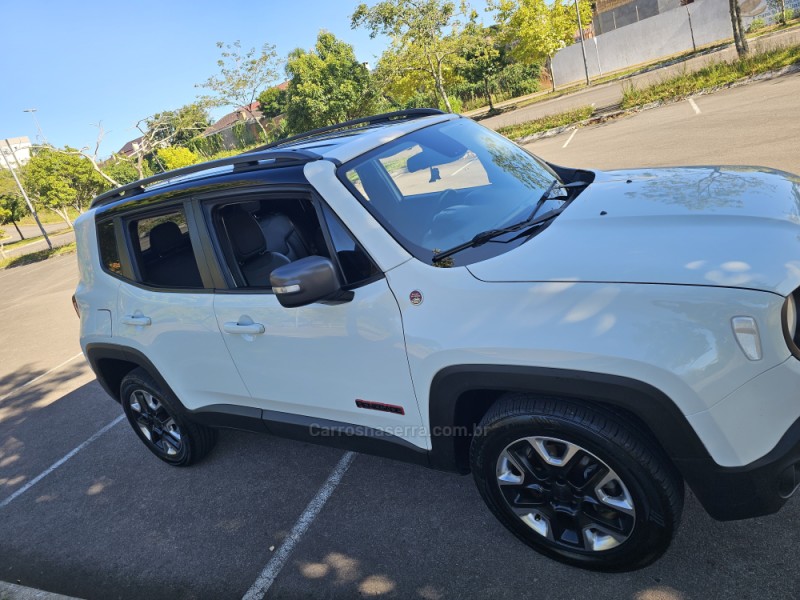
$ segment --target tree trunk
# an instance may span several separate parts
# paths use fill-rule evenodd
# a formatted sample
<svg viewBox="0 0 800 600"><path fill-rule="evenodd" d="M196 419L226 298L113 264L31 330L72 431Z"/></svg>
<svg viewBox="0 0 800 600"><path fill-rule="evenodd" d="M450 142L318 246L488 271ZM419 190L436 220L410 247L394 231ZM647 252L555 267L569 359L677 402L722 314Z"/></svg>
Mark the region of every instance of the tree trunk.
<svg viewBox="0 0 800 600"><path fill-rule="evenodd" d="M730 12L735 44L739 58L743 57L748 53L749 49L741 17L741 13L738 0L729 0L729 10Z"/></svg>
<svg viewBox="0 0 800 600"><path fill-rule="evenodd" d="M13 224L20 237L21 241L22 240L26 239L19 228L17 223L16 221L12 221Z"/></svg>
<svg viewBox="0 0 800 600"><path fill-rule="evenodd" d="M69 218L67 208L55 208L47 207L63 219L70 229L74 229L73 225Z"/></svg>
<svg viewBox="0 0 800 600"><path fill-rule="evenodd" d="M784 25L786 25L787 21L786 14L787 13L785 0L780 0L779 2L780 16L780 23Z"/></svg>
<svg viewBox="0 0 800 600"><path fill-rule="evenodd" d="M552 56L548 56L546 63L546 67L548 71L549 76L551 80L552 92L556 91L554 74L552 62ZM734 1L736 0L731 0Z"/></svg>
<svg viewBox="0 0 800 600"><path fill-rule="evenodd" d="M261 130L263 134L264 138L263 142L267 142L269 138L269 134L268 131L261 121L248 107L246 110L255 121Z"/></svg>
<svg viewBox="0 0 800 600"><path fill-rule="evenodd" d="M484 87L487 100L489 105L490 111L491 112L495 111L493 104L491 93L489 86L489 82L488 79L484 79Z"/></svg>
<svg viewBox="0 0 800 600"><path fill-rule="evenodd" d="M441 60L438 60L437 71L435 75L435 80L437 89L444 103L447 112L452 114L452 107L443 84L443 80L442 65Z"/></svg>

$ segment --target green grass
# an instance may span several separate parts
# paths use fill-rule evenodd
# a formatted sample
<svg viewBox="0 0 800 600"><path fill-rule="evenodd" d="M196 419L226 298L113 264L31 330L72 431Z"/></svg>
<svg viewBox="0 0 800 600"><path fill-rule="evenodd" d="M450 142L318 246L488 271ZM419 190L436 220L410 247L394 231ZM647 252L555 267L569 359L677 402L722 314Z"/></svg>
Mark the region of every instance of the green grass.
<svg viewBox="0 0 800 600"><path fill-rule="evenodd" d="M71 253L76 250L76 246L73 241L72 243L57 247L53 249L48 249L27 254L17 257L5 259L0 259L0 269L17 267L42 261L52 257Z"/></svg>
<svg viewBox="0 0 800 600"><path fill-rule="evenodd" d="M751 55L735 61L714 63L697 71L684 73L655 84L641 88L630 85L624 89L622 105L623 109L633 108L655 102L667 100L679 100L704 90L708 90L724 86L749 77L788 66L800 62L800 45L788 47Z"/></svg>
<svg viewBox="0 0 800 600"><path fill-rule="evenodd" d="M529 121L519 124L501 128L496 131L511 139L519 139L537 133L578 122L589 118L593 112L592 106L586 106L577 109Z"/></svg>

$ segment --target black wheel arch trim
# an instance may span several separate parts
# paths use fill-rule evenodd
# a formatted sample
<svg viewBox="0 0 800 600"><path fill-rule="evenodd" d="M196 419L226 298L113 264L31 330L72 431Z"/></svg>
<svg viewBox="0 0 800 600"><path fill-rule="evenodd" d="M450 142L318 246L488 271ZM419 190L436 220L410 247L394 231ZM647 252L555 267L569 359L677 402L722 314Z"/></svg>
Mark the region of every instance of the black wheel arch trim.
<svg viewBox="0 0 800 600"><path fill-rule="evenodd" d="M697 434L675 403L660 390L646 383L629 378L602 373L536 367L485 365L462 365L448 367L438 372L433 379L430 390L431 467L465 473L469 468L458 445L465 441L456 434L463 432L463 428L452 426L458 423L458 411L464 409L460 402L468 401L472 392L525 392L573 399L625 410L633 415L645 425L711 516L719 520L734 520L770 514L778 511L788 498L779 491L791 469L795 469L800 484L800 419L792 425L775 448L764 457L748 465L733 468L720 466L712 458Z"/></svg>
<svg viewBox="0 0 800 600"><path fill-rule="evenodd" d="M145 369L163 389L173 390L153 364L143 353L135 349L117 344L112 344L99 342L86 344L85 355L101 386L117 402L121 402L119 386L112 385L112 376L102 368L101 362L106 359L128 362Z"/></svg>

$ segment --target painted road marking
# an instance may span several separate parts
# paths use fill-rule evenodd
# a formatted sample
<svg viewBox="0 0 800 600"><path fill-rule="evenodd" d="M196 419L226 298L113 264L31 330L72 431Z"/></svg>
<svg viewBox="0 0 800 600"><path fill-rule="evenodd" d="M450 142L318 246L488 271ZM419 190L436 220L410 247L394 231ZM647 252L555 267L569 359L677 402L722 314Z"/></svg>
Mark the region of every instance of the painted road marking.
<svg viewBox="0 0 800 600"><path fill-rule="evenodd" d="M566 148L575 136L577 132L577 130L579 129L575 128L570 136L567 140L562 147L562 148Z"/></svg>
<svg viewBox="0 0 800 600"><path fill-rule="evenodd" d="M698 115L702 114L700 109L696 103L693 98L689 98L688 101L696 114Z"/></svg>
<svg viewBox="0 0 800 600"><path fill-rule="evenodd" d="M244 595L242 600L261 600L264 596L282 569L294 548L324 506L355 458L355 452L346 452L342 457L325 482L303 512L282 544L251 587Z"/></svg>
<svg viewBox="0 0 800 600"><path fill-rule="evenodd" d="M46 470L40 474L6 498L0 502L0 509L4 508L14 500L23 494L59 467L65 463L79 452L88 446L124 419L124 415L120 415L89 438L53 464Z"/></svg>
<svg viewBox="0 0 800 600"><path fill-rule="evenodd" d="M80 357L84 354L81 352L63 362L44 373L15 388L15 389L0 397L0 403L16 393L30 386L50 374L54 372Z"/></svg>

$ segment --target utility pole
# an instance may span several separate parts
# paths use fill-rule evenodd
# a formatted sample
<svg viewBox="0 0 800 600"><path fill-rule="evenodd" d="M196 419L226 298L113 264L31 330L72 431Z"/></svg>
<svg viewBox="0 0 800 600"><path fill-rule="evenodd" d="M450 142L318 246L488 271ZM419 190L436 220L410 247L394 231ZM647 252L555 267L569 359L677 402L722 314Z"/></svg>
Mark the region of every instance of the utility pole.
<svg viewBox="0 0 800 600"><path fill-rule="evenodd" d="M591 85L588 68L587 56L586 55L585 42L582 25L579 7L578 0L575 0L575 5L577 16L581 46L585 71L586 80L587 86Z"/></svg>
<svg viewBox="0 0 800 600"><path fill-rule="evenodd" d="M688 22L689 27L693 46L693 51L695 52L697 51L697 47L693 30L693 26L689 7L689 3L687 1L686 7Z"/></svg>
<svg viewBox="0 0 800 600"><path fill-rule="evenodd" d="M18 177L8 160L4 152L0 149L0 155L2 155L5 163L12 175L25 201L51 251L53 248L52 244L44 228L39 219L38 215L33 206ZM5 143L11 155L19 166L19 162L17 161L12 148L7 139L6 138Z"/></svg>
<svg viewBox="0 0 800 600"><path fill-rule="evenodd" d="M30 108L28 109L24 109L23 112L31 114L37 129L38 135L41 138L42 144L47 144L47 141L43 133L38 120L35 113L37 112L37 108Z"/></svg>

